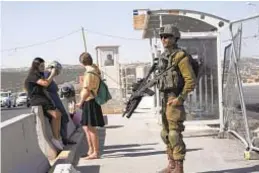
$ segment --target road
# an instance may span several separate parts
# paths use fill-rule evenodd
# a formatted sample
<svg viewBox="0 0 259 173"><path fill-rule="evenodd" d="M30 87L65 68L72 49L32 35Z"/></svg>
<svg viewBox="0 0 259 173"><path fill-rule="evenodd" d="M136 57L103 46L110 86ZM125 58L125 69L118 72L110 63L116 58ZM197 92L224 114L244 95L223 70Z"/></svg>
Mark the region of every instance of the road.
<svg viewBox="0 0 259 173"><path fill-rule="evenodd" d="M15 108L2 108L1 111L1 122L2 122L17 116L19 115L26 114L30 113L31 109L26 107L17 107Z"/></svg>

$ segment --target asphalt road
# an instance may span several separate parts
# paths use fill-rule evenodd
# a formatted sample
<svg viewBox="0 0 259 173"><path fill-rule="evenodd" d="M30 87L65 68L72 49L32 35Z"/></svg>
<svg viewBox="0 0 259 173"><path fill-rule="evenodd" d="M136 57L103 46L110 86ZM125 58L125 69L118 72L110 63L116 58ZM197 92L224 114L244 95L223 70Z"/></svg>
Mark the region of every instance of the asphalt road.
<svg viewBox="0 0 259 173"><path fill-rule="evenodd" d="M26 107L24 107L20 106L22 107L10 108L1 108L1 122L2 122L17 116L19 115L26 114L30 113L31 109Z"/></svg>

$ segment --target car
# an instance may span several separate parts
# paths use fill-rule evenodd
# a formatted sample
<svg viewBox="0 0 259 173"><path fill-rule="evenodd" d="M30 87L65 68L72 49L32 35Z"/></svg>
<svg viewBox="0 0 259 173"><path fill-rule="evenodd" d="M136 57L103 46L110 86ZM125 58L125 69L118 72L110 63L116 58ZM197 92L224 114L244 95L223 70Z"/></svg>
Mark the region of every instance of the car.
<svg viewBox="0 0 259 173"><path fill-rule="evenodd" d="M16 106L22 106L27 105L25 106L30 107L30 102L28 96L29 95L25 92L20 92L18 95L18 96L16 100Z"/></svg>
<svg viewBox="0 0 259 173"><path fill-rule="evenodd" d="M16 107L16 100L14 95L9 91L7 92L1 92L1 107L6 107L10 108L13 107L11 106Z"/></svg>

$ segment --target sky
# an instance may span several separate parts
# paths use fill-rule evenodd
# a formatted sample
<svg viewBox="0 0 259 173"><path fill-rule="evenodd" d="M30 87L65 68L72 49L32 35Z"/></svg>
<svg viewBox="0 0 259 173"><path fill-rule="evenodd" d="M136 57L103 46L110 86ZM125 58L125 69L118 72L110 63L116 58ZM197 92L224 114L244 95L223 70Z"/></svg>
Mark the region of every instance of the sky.
<svg viewBox="0 0 259 173"><path fill-rule="evenodd" d="M248 5L244 2L206 2L182 1L172 2L174 1L157 2L153 1L149 2L145 1L141 2L134 1L130 2L52 2L2 2L1 7L1 68L9 68L26 67L30 66L31 62L35 57L39 56L45 59L46 61L57 60L64 64L78 64L78 57L84 50L82 35L80 30L82 26L86 29L86 36L87 48L94 58L96 54L95 47L105 45L119 45L119 57L121 62L137 62L135 61L147 62L151 60L150 53L150 49L148 40L142 40L142 31L136 31L133 27L133 9L149 9L153 10L158 9L184 9L200 11L216 15L229 20L235 20L251 16L259 12L259 2L253 2L257 7ZM42 45L31 47L24 49L14 49L2 52L4 50L46 41L73 32L77 32L57 41ZM105 36L103 35L110 35L131 38L136 38L136 40L132 40ZM96 34L95 32L102 34Z"/></svg>

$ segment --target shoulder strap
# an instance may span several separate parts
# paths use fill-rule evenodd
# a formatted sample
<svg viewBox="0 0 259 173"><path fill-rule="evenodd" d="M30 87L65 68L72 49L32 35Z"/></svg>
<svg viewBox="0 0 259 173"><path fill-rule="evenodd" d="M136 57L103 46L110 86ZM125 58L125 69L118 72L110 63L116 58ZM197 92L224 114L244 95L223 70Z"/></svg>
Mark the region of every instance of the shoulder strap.
<svg viewBox="0 0 259 173"><path fill-rule="evenodd" d="M100 75L99 75L95 73L90 71L91 72L85 72L88 73L92 74L96 76L100 79L101 82L101 79Z"/></svg>
<svg viewBox="0 0 259 173"><path fill-rule="evenodd" d="M179 48L180 49L178 49L170 55L169 63L174 66L177 66L182 59L186 56L186 52L183 50ZM183 56L181 56L175 63L173 60L177 53L181 51L184 52ZM173 64L171 63L174 62Z"/></svg>
<svg viewBox="0 0 259 173"><path fill-rule="evenodd" d="M101 83L102 82L101 77L97 74L93 72L89 71L91 72L85 72L88 73L92 74L98 77L100 81L99 88ZM90 90L91 94L95 97L96 97L95 92L94 94L93 90Z"/></svg>

